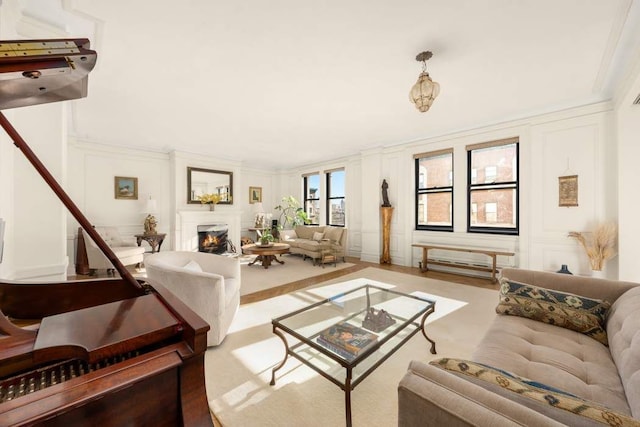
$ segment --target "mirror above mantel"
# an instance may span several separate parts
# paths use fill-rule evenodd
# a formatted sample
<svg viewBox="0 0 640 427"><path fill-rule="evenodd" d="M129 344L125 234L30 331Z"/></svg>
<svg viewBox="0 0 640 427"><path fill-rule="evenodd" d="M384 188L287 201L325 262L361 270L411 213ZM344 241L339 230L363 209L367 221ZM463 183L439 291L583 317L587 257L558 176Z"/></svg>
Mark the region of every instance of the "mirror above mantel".
<svg viewBox="0 0 640 427"><path fill-rule="evenodd" d="M233 172L207 169L192 167L187 167L187 203L192 204L201 204L199 197L205 194L217 194L221 196L221 200L218 204L233 204Z"/></svg>

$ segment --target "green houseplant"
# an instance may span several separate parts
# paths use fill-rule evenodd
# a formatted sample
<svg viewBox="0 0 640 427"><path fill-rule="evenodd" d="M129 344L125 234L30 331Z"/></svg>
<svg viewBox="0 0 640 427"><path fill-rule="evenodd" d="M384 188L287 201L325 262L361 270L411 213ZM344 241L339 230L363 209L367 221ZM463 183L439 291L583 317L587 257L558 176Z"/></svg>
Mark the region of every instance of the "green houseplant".
<svg viewBox="0 0 640 427"><path fill-rule="evenodd" d="M274 236L272 234L271 229L267 228L259 232L259 240L260 244L264 246L268 245L275 240Z"/></svg>
<svg viewBox="0 0 640 427"><path fill-rule="evenodd" d="M297 199L292 196L286 196L282 198L282 204L275 207L275 209L281 211L280 216L280 224L283 229L292 228L297 225L308 224L310 221L307 214L301 206Z"/></svg>

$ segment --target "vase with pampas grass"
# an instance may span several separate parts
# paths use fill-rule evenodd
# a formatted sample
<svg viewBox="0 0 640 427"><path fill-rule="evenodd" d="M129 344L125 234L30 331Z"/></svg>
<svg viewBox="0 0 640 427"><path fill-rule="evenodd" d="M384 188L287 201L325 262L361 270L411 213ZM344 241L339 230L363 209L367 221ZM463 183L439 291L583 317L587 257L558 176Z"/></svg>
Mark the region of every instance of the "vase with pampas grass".
<svg viewBox="0 0 640 427"><path fill-rule="evenodd" d="M594 231L589 233L573 232L569 232L568 236L577 240L584 249L589 260L592 271L602 271L605 261L616 256L615 244L617 233L617 225L611 222L606 223L599 224Z"/></svg>

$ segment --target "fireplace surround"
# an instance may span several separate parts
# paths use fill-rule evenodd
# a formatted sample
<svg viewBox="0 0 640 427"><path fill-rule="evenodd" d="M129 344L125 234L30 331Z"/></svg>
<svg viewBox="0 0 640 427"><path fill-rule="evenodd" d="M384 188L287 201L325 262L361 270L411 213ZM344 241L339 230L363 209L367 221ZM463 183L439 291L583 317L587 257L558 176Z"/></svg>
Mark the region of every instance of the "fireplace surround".
<svg viewBox="0 0 640 427"><path fill-rule="evenodd" d="M217 224L226 224L228 227L228 234L227 238L235 247L239 247L241 235L241 211L234 209L224 209L228 206L217 206L216 211L190 210L184 210L178 211L176 218L176 227L175 250L180 251L198 251L198 225Z"/></svg>

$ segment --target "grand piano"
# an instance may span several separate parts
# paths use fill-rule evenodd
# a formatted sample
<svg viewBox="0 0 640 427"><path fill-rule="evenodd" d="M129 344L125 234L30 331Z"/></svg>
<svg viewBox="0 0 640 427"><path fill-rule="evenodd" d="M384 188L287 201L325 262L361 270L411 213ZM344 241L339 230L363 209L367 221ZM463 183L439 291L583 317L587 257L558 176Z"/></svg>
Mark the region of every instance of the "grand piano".
<svg viewBox="0 0 640 427"><path fill-rule="evenodd" d="M97 244L119 273L119 278L38 283L0 280L0 425L26 425L201 426L213 425L207 402L204 378L204 356L209 325L164 288L135 279L123 265L3 114L1 110L80 98L87 95L88 75L96 63L97 55L87 39L53 39L43 40L0 41L0 123L17 147L27 158L86 232Z"/></svg>

